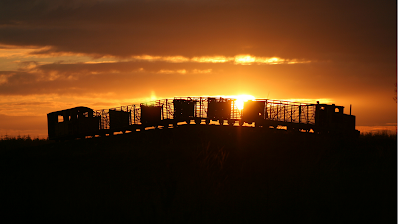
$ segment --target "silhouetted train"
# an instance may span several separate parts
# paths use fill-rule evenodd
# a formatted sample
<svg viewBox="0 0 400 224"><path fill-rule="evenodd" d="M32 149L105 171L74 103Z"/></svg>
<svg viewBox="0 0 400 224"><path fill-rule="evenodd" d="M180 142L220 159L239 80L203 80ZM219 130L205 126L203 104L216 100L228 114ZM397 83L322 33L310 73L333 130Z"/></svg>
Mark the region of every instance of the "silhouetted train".
<svg viewBox="0 0 400 224"><path fill-rule="evenodd" d="M49 139L56 140L60 139L81 138L88 136L101 136L112 135L117 132L144 130L148 127L162 128L175 127L182 122L199 124L204 123L208 125L212 121L216 121L221 125L239 125L250 124L259 127L275 129L283 129L290 131L312 132L318 134L339 134L349 136L356 136L360 133L355 128L355 116L342 113L345 107L332 104L313 104L265 99L260 99L244 102L243 109L239 109L233 98L197 97L179 98L158 100L148 104L131 105L108 109L95 111L87 107L78 107L54 112L47 114Z"/></svg>

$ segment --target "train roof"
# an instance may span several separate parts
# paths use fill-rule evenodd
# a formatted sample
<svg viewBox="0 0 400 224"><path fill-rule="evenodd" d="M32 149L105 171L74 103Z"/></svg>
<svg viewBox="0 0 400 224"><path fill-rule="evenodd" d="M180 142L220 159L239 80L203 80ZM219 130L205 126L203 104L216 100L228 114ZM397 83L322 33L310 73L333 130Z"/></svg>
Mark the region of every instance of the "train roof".
<svg viewBox="0 0 400 224"><path fill-rule="evenodd" d="M52 112L47 114L61 114L65 112L75 111L79 111L86 112L93 111L93 109L86 107L82 106L78 106L78 107L71 108L63 110Z"/></svg>

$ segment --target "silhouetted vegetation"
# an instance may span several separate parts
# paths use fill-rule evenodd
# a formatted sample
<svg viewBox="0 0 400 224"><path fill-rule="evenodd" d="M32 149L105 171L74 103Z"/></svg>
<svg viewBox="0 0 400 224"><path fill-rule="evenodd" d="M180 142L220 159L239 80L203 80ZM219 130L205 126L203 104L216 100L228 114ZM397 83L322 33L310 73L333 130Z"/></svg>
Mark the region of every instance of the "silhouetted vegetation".
<svg viewBox="0 0 400 224"><path fill-rule="evenodd" d="M48 141L44 144L1 151L0 160L2 181L1 190L3 219L30 222L57 222L110 223L131 222L152 223L156 222L169 223L252 223L269 221L273 223L282 223L293 220L307 222L360 223L364 222L387 223L396 221L396 182L397 136L382 134L366 134L357 139L336 138L305 133L288 134L284 131L273 132L269 130L250 128L187 125L172 129L147 131L107 137L59 142Z"/></svg>
<svg viewBox="0 0 400 224"><path fill-rule="evenodd" d="M373 132L369 132L363 133L359 136L364 139L368 138L377 139L397 139L397 134L395 134L386 130L380 130L382 131Z"/></svg>
<svg viewBox="0 0 400 224"><path fill-rule="evenodd" d="M39 137L33 138L32 139L29 135L27 136L20 136L14 137L16 136L10 137L6 135L0 137L0 150L6 150L20 148L25 147L29 147L41 145L49 143L50 142L46 139L40 139Z"/></svg>

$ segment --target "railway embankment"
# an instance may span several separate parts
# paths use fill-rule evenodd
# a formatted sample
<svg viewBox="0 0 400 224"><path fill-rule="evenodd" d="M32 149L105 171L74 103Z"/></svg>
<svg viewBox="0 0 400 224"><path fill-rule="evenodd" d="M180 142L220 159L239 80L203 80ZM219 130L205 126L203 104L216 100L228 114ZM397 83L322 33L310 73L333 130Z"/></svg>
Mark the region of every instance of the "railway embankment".
<svg viewBox="0 0 400 224"><path fill-rule="evenodd" d="M342 138L304 133L292 133L246 127L183 125L176 128L143 131L105 137L72 140L59 142L50 141L36 145L0 149L1 199L1 219L10 222L84 222L98 223L139 222L188 223L225 222L254 223L259 221L284 222L294 220L303 220L307 222L370 222L388 223L396 220L397 164L397 146L396 137L387 135L375 136L363 135L356 139Z"/></svg>

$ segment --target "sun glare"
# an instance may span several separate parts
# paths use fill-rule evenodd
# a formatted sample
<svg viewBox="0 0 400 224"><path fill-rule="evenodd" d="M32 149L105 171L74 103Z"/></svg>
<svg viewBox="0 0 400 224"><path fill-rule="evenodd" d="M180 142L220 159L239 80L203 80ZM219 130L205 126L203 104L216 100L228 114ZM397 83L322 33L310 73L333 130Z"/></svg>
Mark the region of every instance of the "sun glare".
<svg viewBox="0 0 400 224"><path fill-rule="evenodd" d="M153 101L157 99L157 97L154 91L151 91L151 95L150 100Z"/></svg>
<svg viewBox="0 0 400 224"><path fill-rule="evenodd" d="M242 110L244 105L244 102L251 100L254 100L255 98L254 96L250 95L238 95L233 97L237 100L235 102L236 107L240 110Z"/></svg>

